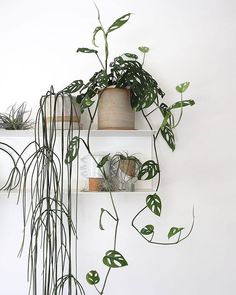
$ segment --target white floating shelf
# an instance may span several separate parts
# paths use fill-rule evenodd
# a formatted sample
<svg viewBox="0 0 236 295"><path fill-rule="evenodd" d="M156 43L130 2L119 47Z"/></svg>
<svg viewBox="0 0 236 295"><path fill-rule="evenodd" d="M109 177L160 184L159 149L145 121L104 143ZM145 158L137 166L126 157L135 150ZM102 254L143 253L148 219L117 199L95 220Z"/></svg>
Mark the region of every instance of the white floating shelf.
<svg viewBox="0 0 236 295"><path fill-rule="evenodd" d="M0 129L0 138L17 137L28 137L33 138L34 136L34 129L26 130L8 130Z"/></svg>
<svg viewBox="0 0 236 295"><path fill-rule="evenodd" d="M90 132L90 136L93 137L147 137L157 132L157 130L91 130ZM21 137L34 138L34 131L33 129L27 130L8 130L0 129L0 138L17 137ZM81 130L80 132L80 136L83 137L87 137L88 133L88 130ZM57 132L57 136L61 136L61 133L59 129ZM78 130L74 130L74 135L77 135ZM65 135L67 134L65 129Z"/></svg>
<svg viewBox="0 0 236 295"><path fill-rule="evenodd" d="M158 132L155 130L91 130L90 135L90 136L95 137L147 137ZM88 134L88 130L81 130L81 135L82 137L86 137Z"/></svg>
<svg viewBox="0 0 236 295"><path fill-rule="evenodd" d="M145 195L152 194L155 192L153 191L143 190L140 190L131 192L125 191L121 191L111 192L113 196L130 195L134 194L135 195ZM84 192L79 192L79 195L82 196L89 196L89 195L93 196L98 195L98 196L105 195L109 196L109 192L105 191L101 192L91 191L86 191Z"/></svg>

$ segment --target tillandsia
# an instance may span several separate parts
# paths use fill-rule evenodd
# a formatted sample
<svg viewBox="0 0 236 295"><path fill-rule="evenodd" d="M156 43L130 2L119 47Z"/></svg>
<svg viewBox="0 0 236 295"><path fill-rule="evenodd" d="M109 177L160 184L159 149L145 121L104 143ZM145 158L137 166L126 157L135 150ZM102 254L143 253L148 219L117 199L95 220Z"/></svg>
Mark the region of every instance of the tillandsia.
<svg viewBox="0 0 236 295"><path fill-rule="evenodd" d="M31 111L27 110L27 106L25 102L24 102L19 106L16 105L18 104L15 104L9 107L9 112L7 113L0 113L0 128L6 129L9 130L25 130L33 128L34 122L30 119L31 113Z"/></svg>

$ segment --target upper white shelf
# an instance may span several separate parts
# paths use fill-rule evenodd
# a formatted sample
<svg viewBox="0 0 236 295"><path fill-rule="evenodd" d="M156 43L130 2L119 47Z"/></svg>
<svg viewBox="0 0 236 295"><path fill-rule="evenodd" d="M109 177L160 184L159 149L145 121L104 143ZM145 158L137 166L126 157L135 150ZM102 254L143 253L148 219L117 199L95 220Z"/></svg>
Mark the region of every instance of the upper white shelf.
<svg viewBox="0 0 236 295"><path fill-rule="evenodd" d="M93 137L147 137L157 132L157 130L91 130L90 132L90 136ZM17 137L26 137L33 138L34 136L34 131L33 129L29 130L8 130L0 129L0 138ZM88 134L88 130L81 130L80 132L80 136L85 138ZM60 130L58 130L57 135L60 136ZM75 136L77 134L77 130L75 130L74 132Z"/></svg>

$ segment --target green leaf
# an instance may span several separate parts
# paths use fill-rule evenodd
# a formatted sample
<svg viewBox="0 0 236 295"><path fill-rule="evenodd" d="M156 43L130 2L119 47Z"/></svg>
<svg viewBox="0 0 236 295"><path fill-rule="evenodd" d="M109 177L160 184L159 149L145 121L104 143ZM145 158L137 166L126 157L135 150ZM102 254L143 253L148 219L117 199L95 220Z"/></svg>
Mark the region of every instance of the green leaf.
<svg viewBox="0 0 236 295"><path fill-rule="evenodd" d="M76 80L74 81L69 85L66 87L61 91L62 93L71 94L76 92L79 91L84 84L82 80Z"/></svg>
<svg viewBox="0 0 236 295"><path fill-rule="evenodd" d="M86 276L86 278L87 282L91 285L95 285L95 284L99 283L100 279L99 274L96 272L98 271L92 270L88 272Z"/></svg>
<svg viewBox="0 0 236 295"><path fill-rule="evenodd" d="M80 143L80 138L78 136L74 136L76 137L73 137L69 144L65 159L65 163L68 164L69 164L77 157L79 149Z"/></svg>
<svg viewBox="0 0 236 295"><path fill-rule="evenodd" d="M136 54L128 53L124 53L123 55L129 58L137 60L135 59L138 59L138 56Z"/></svg>
<svg viewBox="0 0 236 295"><path fill-rule="evenodd" d="M150 224L147 225L141 229L141 234L145 235L149 235L153 233L154 231L154 226Z"/></svg>
<svg viewBox="0 0 236 295"><path fill-rule="evenodd" d="M117 268L127 266L128 264L124 257L118 252L114 250L110 250L106 252L104 257L103 259L103 263L107 266L113 268Z"/></svg>
<svg viewBox="0 0 236 295"><path fill-rule="evenodd" d="M147 53L149 51L149 47L141 46L137 48L140 50L138 51L141 51L143 53Z"/></svg>
<svg viewBox="0 0 236 295"><path fill-rule="evenodd" d="M170 109L174 109L188 106L190 105L191 106L195 104L195 101L193 100L181 100L183 101L179 101L173 104L170 108Z"/></svg>
<svg viewBox="0 0 236 295"><path fill-rule="evenodd" d="M85 109L91 107L93 105L94 101L92 101L90 97L84 97L81 102L80 105L80 109L81 113L83 113Z"/></svg>
<svg viewBox="0 0 236 295"><path fill-rule="evenodd" d="M86 48L79 48L78 47L77 52L88 53L93 53L97 54L99 52L97 50Z"/></svg>
<svg viewBox="0 0 236 295"><path fill-rule="evenodd" d="M190 82L185 82L181 84L176 86L176 88L177 92L182 93L186 91L190 84Z"/></svg>
<svg viewBox="0 0 236 295"><path fill-rule="evenodd" d="M99 47L96 45L96 36L98 32L102 30L102 28L103 27L99 26L97 27L96 27L93 33L93 36L92 43L95 47Z"/></svg>
<svg viewBox="0 0 236 295"><path fill-rule="evenodd" d="M163 129L164 131L164 127L168 124L168 121L171 115L171 112L168 111L165 116L160 127L162 131Z"/></svg>
<svg viewBox="0 0 236 295"><path fill-rule="evenodd" d="M138 177L138 180L149 180L156 176L160 171L159 169L159 165L152 160L151 160L144 162L141 167L137 177ZM146 178L143 179L144 175Z"/></svg>
<svg viewBox="0 0 236 295"><path fill-rule="evenodd" d="M183 230L185 228L182 228L172 227L169 232L168 235L168 239L169 239L175 235Z"/></svg>
<svg viewBox="0 0 236 295"><path fill-rule="evenodd" d="M100 168L104 166L106 162L108 162L110 157L110 153L106 155L100 160L100 161L97 165L98 168Z"/></svg>
<svg viewBox="0 0 236 295"><path fill-rule="evenodd" d="M148 72L143 69L141 64L136 60L126 60L120 56L114 59L114 62L111 63L111 72L114 78L117 82L116 87L129 87L131 91L130 92L130 99L131 107L137 111L140 111L151 106L154 102L158 105L158 95L164 96L163 91L159 87L156 81Z"/></svg>
<svg viewBox="0 0 236 295"><path fill-rule="evenodd" d="M162 114L164 118L169 111L169 107L164 103L161 103L160 108L161 114L162 112Z"/></svg>
<svg viewBox="0 0 236 295"><path fill-rule="evenodd" d="M161 211L162 205L160 197L156 194L156 193L152 195L148 195L146 199L146 203L147 207L156 215L159 216L161 215Z"/></svg>
<svg viewBox="0 0 236 295"><path fill-rule="evenodd" d="M174 134L169 124L168 123L164 126L165 127L161 129L161 133L164 139L167 143L168 145L171 149L173 152L175 149L175 139Z"/></svg>
<svg viewBox="0 0 236 295"><path fill-rule="evenodd" d="M108 29L106 34L108 34L113 31L121 27L122 26L129 20L131 13L127 13L129 14L126 14L117 19Z"/></svg>

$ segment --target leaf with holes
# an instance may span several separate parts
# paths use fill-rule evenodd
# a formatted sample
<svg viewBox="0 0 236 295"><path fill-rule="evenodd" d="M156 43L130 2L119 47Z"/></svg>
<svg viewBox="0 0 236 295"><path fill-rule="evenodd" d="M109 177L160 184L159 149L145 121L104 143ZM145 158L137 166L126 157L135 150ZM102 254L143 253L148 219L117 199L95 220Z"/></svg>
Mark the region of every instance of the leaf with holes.
<svg viewBox="0 0 236 295"><path fill-rule="evenodd" d="M139 51L143 53L147 53L149 51L149 47L141 46L137 48L139 49Z"/></svg>
<svg viewBox="0 0 236 295"><path fill-rule="evenodd" d="M96 272L98 271L92 270L88 272L86 276L86 278L87 282L91 285L95 285L95 284L99 283L100 279L99 274Z"/></svg>
<svg viewBox="0 0 236 295"><path fill-rule="evenodd" d="M162 205L160 197L159 197L156 193L152 195L148 195L146 199L146 204L147 206L155 215L160 216L161 214Z"/></svg>
<svg viewBox="0 0 236 295"><path fill-rule="evenodd" d="M78 52L87 53L93 53L97 54L99 52L97 50L86 48L78 48L77 50L77 54Z"/></svg>
<svg viewBox="0 0 236 295"><path fill-rule="evenodd" d="M77 157L79 149L80 143L80 138L78 136L74 136L76 137L73 137L69 144L65 159L65 163L68 164L69 164Z"/></svg>
<svg viewBox="0 0 236 295"><path fill-rule="evenodd" d="M169 111L169 107L164 103L161 103L160 106L160 110L163 116L164 118Z"/></svg>
<svg viewBox="0 0 236 295"><path fill-rule="evenodd" d="M96 45L96 36L98 32L102 30L102 28L103 27L99 26L97 27L96 27L93 33L93 37L92 42L95 47L99 47Z"/></svg>
<svg viewBox="0 0 236 295"><path fill-rule="evenodd" d="M127 53L122 54L126 57L133 59L136 59L134 60L138 59L138 56L136 54L128 53Z"/></svg>
<svg viewBox="0 0 236 295"><path fill-rule="evenodd" d="M191 106L195 104L195 101L193 100L181 100L183 101L179 101L173 104L170 108L170 109L174 109L188 106Z"/></svg>
<svg viewBox="0 0 236 295"><path fill-rule="evenodd" d="M106 252L104 257L103 259L103 263L107 266L113 268L117 268L127 266L128 264L124 257L118 252L114 250L110 250Z"/></svg>
<svg viewBox="0 0 236 295"><path fill-rule="evenodd" d="M141 234L144 235L149 235L153 233L154 231L154 226L150 224L147 225L141 229Z"/></svg>
<svg viewBox="0 0 236 295"><path fill-rule="evenodd" d="M152 160L151 160L144 162L141 167L137 177L138 177L138 180L149 180L156 176L160 171L159 169L159 165Z"/></svg>
<svg viewBox="0 0 236 295"><path fill-rule="evenodd" d="M74 81L69 85L66 87L61 91L62 93L71 94L76 92L79 91L84 84L82 80L76 80Z"/></svg>
<svg viewBox="0 0 236 295"><path fill-rule="evenodd" d="M121 88L125 87L129 87L131 91L130 92L130 99L131 107L137 111L140 111L151 106L154 102L158 105L158 95L164 96L164 94L160 88L159 88L158 84L154 78L147 72L143 69L141 64L136 60L126 60L120 56L115 58L111 65L111 72L114 78L117 82L116 86Z"/></svg>
<svg viewBox="0 0 236 295"><path fill-rule="evenodd" d="M168 239L169 239L175 235L183 230L185 228L182 228L172 227L169 232L168 235Z"/></svg>
<svg viewBox="0 0 236 295"><path fill-rule="evenodd" d="M160 127L161 130L164 130L165 126L167 125L169 120L171 116L171 112L169 111L167 112L166 113L166 114L164 118Z"/></svg>
<svg viewBox="0 0 236 295"><path fill-rule="evenodd" d="M108 29L106 35L107 35L111 32L121 27L122 26L129 20L131 13L127 13L129 14L126 14L117 19Z"/></svg>
<svg viewBox="0 0 236 295"><path fill-rule="evenodd" d="M106 155L100 160L100 161L97 165L98 168L102 168L106 163L107 162L108 162L110 157L110 153Z"/></svg>
<svg viewBox="0 0 236 295"><path fill-rule="evenodd" d="M80 106L80 110L82 114L83 113L85 109L91 107L93 105L94 101L92 101L90 97L84 97L81 102Z"/></svg>
<svg viewBox="0 0 236 295"><path fill-rule="evenodd" d="M181 84L176 86L176 88L177 92L181 93L185 92L188 88L190 84L190 82L185 82Z"/></svg>
<svg viewBox="0 0 236 295"><path fill-rule="evenodd" d="M162 130L161 128L161 133L164 139L167 143L168 145L171 149L173 152L175 149L175 139L174 134L169 124L166 124Z"/></svg>

